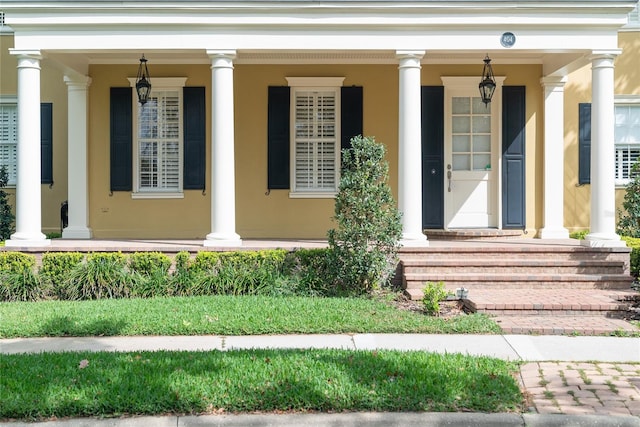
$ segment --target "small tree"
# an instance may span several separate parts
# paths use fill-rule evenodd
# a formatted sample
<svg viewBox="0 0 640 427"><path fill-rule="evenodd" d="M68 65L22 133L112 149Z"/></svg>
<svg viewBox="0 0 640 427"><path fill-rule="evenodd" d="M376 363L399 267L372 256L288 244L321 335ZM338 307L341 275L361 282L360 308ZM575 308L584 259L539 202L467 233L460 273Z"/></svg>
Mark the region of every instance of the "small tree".
<svg viewBox="0 0 640 427"><path fill-rule="evenodd" d="M0 166L0 241L3 241L9 238L13 230L14 216L10 205L9 205L7 193L2 189L6 187L8 180L8 174L6 165Z"/></svg>
<svg viewBox="0 0 640 427"><path fill-rule="evenodd" d="M630 174L631 180L626 188L623 204L624 212L619 210L619 219L617 232L624 236L640 238L640 159L637 160L631 169Z"/></svg>
<svg viewBox="0 0 640 427"><path fill-rule="evenodd" d="M388 282L396 267L398 243L401 236L401 216L397 209L388 182L388 163L384 160L386 148L372 137L357 136L351 140L352 148L342 151L342 172L339 189L335 202L335 219L338 228L329 231L328 238L331 249L331 268L334 272L338 290L347 294L365 294Z"/></svg>

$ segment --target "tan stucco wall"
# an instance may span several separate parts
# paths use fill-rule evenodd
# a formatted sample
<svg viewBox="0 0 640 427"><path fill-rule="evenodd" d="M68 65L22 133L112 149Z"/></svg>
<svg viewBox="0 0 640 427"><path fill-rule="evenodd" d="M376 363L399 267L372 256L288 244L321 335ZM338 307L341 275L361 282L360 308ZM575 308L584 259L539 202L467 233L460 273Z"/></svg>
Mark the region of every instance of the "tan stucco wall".
<svg viewBox="0 0 640 427"><path fill-rule="evenodd" d="M67 130L68 126L67 111L67 87L63 80L63 74L52 62L44 58L41 62L41 102L49 102L53 104L53 185L42 185L42 231L46 233L53 232L60 232L60 205L67 197ZM9 48L13 48L13 35L3 33L0 37L0 94L7 96L17 96L17 57L9 54ZM10 195L10 202L15 207L15 188L7 190Z"/></svg>
<svg viewBox="0 0 640 427"><path fill-rule="evenodd" d="M364 87L364 133L387 145L387 157L390 167L390 186L397 197L398 70L397 65L236 65L234 72L236 168L236 216L237 232L244 238L324 238L328 229L332 228L333 199L291 199L288 190L267 190L267 86L287 85L285 77L312 77L345 76L344 86L356 85ZM128 192L109 193L109 88L113 86L128 86L126 78L136 75L135 65L91 66L90 127L89 171L90 177L90 225L96 237L160 237L202 238L210 231L210 191L185 191L185 199L157 200L133 200ZM496 75L507 75L506 85L527 85L527 157L541 159L541 154L536 140L540 125L535 113L541 103L540 66L496 66ZM210 105L210 68L204 65L170 66L150 64L152 77L188 76L187 86L207 86L207 105ZM527 168L527 229L539 228L540 175L533 166ZM422 85L441 85L440 75L477 75L480 66L428 66L422 68ZM210 181L210 117L207 119L207 185Z"/></svg>
<svg viewBox="0 0 640 427"><path fill-rule="evenodd" d="M578 186L578 103L591 103L591 66L588 65L570 74L569 79L565 87L565 209L565 226L571 231L589 228L590 220L590 185ZM640 95L640 31L628 31L619 33L619 46L622 50L622 54L616 58L614 71L615 77L615 95ZM625 188L617 188L615 196L617 209L621 208L625 192Z"/></svg>

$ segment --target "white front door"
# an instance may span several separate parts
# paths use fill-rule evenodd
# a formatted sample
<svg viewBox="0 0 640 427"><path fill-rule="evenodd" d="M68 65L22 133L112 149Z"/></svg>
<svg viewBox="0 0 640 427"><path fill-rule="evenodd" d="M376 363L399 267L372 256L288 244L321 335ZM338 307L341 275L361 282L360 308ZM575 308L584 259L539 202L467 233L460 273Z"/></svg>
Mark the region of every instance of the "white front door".
<svg viewBox="0 0 640 427"><path fill-rule="evenodd" d="M495 101L486 105L480 100L476 78L457 78L453 87L445 87L445 228L489 228L498 227L497 175L499 158L498 151L498 133L497 106ZM497 89L493 99L499 95Z"/></svg>

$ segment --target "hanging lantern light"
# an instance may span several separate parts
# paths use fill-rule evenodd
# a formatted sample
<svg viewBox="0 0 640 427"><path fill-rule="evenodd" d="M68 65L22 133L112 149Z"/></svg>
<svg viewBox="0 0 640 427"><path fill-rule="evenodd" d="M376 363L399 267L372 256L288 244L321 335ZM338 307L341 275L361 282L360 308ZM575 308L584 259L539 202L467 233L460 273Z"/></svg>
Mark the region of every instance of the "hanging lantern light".
<svg viewBox="0 0 640 427"><path fill-rule="evenodd" d="M137 75L136 84L136 90L138 95L138 99L141 105L144 105L148 100L150 95L151 89L150 77L147 66L147 61L143 54L141 58Z"/></svg>
<svg viewBox="0 0 640 427"><path fill-rule="evenodd" d="M496 84L491 64L491 60L487 54L484 60L484 65L481 80L479 84L479 89L481 97L482 102L486 105L490 103L496 87Z"/></svg>

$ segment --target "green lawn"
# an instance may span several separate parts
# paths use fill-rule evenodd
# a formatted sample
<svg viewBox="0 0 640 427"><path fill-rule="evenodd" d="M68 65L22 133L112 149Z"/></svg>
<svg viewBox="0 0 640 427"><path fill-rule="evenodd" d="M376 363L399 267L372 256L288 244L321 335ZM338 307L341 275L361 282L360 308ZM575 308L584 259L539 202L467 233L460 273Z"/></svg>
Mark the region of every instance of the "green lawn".
<svg viewBox="0 0 640 427"><path fill-rule="evenodd" d="M205 297L186 297L81 301L56 301L0 303L0 337L76 336L197 335L203 334L224 335L351 333L461 333L487 334L500 333L500 328L485 315L469 315L446 319L434 317L398 309L385 302L366 298L322 298L300 297L232 296L209 296Z"/></svg>
<svg viewBox="0 0 640 427"><path fill-rule="evenodd" d="M322 350L244 350L227 352L60 353L56 354L3 355L0 359L0 418L40 419L54 417L103 416L109 417L127 414L189 414L214 412L283 411L469 411L493 412L518 411L522 409L523 399L513 375L517 368L516 364L495 359L454 354L442 355L422 352Z"/></svg>

